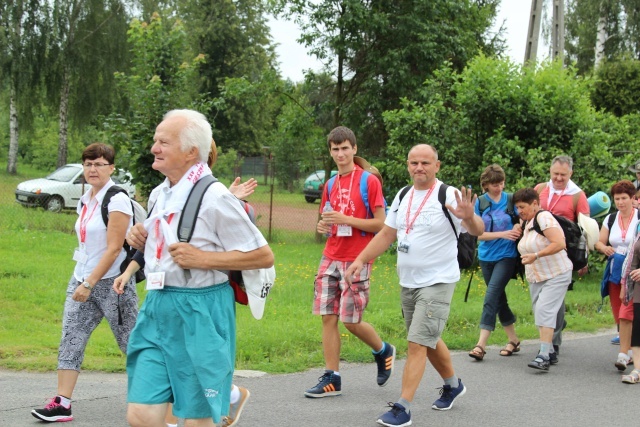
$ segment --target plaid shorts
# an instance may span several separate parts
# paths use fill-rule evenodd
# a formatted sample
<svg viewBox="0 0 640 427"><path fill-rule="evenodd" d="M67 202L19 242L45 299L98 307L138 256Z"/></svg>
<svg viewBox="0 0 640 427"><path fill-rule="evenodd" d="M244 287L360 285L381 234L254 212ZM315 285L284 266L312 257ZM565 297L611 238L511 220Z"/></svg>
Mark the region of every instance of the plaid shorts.
<svg viewBox="0 0 640 427"><path fill-rule="evenodd" d="M338 261L322 256L314 285L314 295L313 314L320 315L339 315L340 320L344 323L361 323L362 315L369 301L369 281L371 269L371 263L365 264L356 280L349 286L344 279L344 273L352 262Z"/></svg>

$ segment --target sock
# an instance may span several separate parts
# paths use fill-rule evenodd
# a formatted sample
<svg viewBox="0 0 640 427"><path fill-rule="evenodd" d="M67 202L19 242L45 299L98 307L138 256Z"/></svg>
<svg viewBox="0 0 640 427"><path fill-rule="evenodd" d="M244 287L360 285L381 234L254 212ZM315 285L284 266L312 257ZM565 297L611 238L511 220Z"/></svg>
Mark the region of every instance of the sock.
<svg viewBox="0 0 640 427"><path fill-rule="evenodd" d="M452 377L446 378L444 380L445 385L448 385L452 387L452 388L456 388L459 386L459 382L458 377L454 374Z"/></svg>
<svg viewBox="0 0 640 427"><path fill-rule="evenodd" d="M332 372L333 375L340 376L340 373L337 371L326 370L328 371L326 372Z"/></svg>
<svg viewBox="0 0 640 427"><path fill-rule="evenodd" d="M630 349L627 354L630 360L631 359L633 358L633 354L632 349Z"/></svg>
<svg viewBox="0 0 640 427"><path fill-rule="evenodd" d="M60 399L60 403L63 407L68 408L70 407L71 403L71 399L61 395L57 395Z"/></svg>
<svg viewBox="0 0 640 427"><path fill-rule="evenodd" d="M238 402L241 396L241 394L239 389L235 384L233 385L232 386L232 390L230 396L230 404L234 404Z"/></svg>
<svg viewBox="0 0 640 427"><path fill-rule="evenodd" d="M372 351L373 354L376 355L382 354L386 349L386 344L384 341L382 344L382 348L378 351Z"/></svg>
<svg viewBox="0 0 640 427"><path fill-rule="evenodd" d="M178 424L173 424L167 423L167 427L178 427Z"/></svg>
<svg viewBox="0 0 640 427"><path fill-rule="evenodd" d="M553 349L552 343L548 342L541 342L540 345L540 350L539 355L549 358L549 354Z"/></svg>
<svg viewBox="0 0 640 427"><path fill-rule="evenodd" d="M621 358L627 361L628 363L629 359L629 356L627 354L623 353L619 353L618 358L621 359Z"/></svg>
<svg viewBox="0 0 640 427"><path fill-rule="evenodd" d="M403 398L401 398L396 402L405 407L407 413L411 412L410 411L411 406L411 402L410 402Z"/></svg>

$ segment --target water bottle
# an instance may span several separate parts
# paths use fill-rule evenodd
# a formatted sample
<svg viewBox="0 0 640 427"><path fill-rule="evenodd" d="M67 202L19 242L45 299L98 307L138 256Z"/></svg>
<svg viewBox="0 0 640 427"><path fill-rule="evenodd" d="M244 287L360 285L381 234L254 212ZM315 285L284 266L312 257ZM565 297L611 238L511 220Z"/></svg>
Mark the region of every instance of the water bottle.
<svg viewBox="0 0 640 427"><path fill-rule="evenodd" d="M322 212L329 212L333 211L333 209L330 203L330 201L326 201L325 205L323 208ZM332 231L330 231L323 234L327 237L331 237L332 235ZM333 225L331 225L331 229L333 229Z"/></svg>

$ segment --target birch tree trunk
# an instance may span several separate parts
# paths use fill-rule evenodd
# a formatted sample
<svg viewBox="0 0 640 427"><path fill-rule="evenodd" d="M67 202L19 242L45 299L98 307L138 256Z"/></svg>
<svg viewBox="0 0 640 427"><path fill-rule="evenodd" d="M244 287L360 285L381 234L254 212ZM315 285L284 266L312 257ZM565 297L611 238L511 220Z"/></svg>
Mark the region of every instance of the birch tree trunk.
<svg viewBox="0 0 640 427"><path fill-rule="evenodd" d="M17 173L17 161L19 136L18 127L17 100L17 96L14 82L12 82L10 92L10 141L7 166L7 173L14 175Z"/></svg>
<svg viewBox="0 0 640 427"><path fill-rule="evenodd" d="M604 58L605 50L605 43L607 39L607 19L605 9L601 4L600 11L600 16L598 20L597 27L596 42L595 49L595 53L594 68L597 68Z"/></svg>
<svg viewBox="0 0 640 427"><path fill-rule="evenodd" d="M59 141L58 150L57 167L62 167L67 163L68 149L68 119L69 97L69 88L70 84L69 69L66 65L63 72L63 78L60 95L59 118Z"/></svg>

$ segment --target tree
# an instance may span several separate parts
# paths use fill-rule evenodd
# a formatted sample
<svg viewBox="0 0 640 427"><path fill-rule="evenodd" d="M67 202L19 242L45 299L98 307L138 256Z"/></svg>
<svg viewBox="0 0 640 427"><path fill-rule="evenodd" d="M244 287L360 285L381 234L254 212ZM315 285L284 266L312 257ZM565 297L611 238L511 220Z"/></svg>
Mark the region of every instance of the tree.
<svg viewBox="0 0 640 427"><path fill-rule="evenodd" d="M449 60L459 70L476 54L482 51L494 53L501 50L501 39L488 35L498 0L414 0L388 1L338 0L313 1L309 0L281 1L280 12L287 16L293 16L302 28L301 40L319 60L323 61L335 79L334 113L332 126L343 124L353 129L362 141L366 141L366 151L379 156L388 138L382 120L382 112L400 107L400 99L416 91L425 79L445 61Z"/></svg>
<svg viewBox="0 0 640 427"><path fill-rule="evenodd" d="M638 99L638 94L640 91L640 61L636 59L618 59L620 60L605 61L601 66L597 68L591 97L594 107L600 110L608 111L618 117L628 114L635 113L640 113L640 103Z"/></svg>
<svg viewBox="0 0 640 427"><path fill-rule="evenodd" d="M154 14L148 23L133 19L128 34L133 55L130 73L117 73L116 78L119 94L130 107L125 114L112 113L104 122L105 131L120 153L120 164L131 171L143 196L148 195L151 189L160 183L162 179L160 174L152 169L153 156L150 152L155 129L166 112L175 108L190 108L203 112L210 110L213 104L199 96L193 82L197 80L198 67L205 61L204 55L195 55L189 48L185 27L180 19L164 19L158 14Z"/></svg>
<svg viewBox="0 0 640 427"><path fill-rule="evenodd" d="M566 49L567 53L566 64L574 63L581 74L587 73L603 60L610 60L627 55L634 58L640 58L640 3L636 0L569 0L567 4L566 25L567 32Z"/></svg>
<svg viewBox="0 0 640 427"><path fill-rule="evenodd" d="M126 47L127 16L124 5L120 0L59 0L53 3L53 28L48 56L47 81L50 103L59 109L59 137L57 167L67 164L68 130L70 115L75 118L78 125L86 124L100 114L108 114L113 105L114 72L124 69L127 56Z"/></svg>
<svg viewBox="0 0 640 427"><path fill-rule="evenodd" d="M620 173L636 160L640 152L640 131L631 127L638 123L640 116L634 114L618 119L612 115L595 111L590 103L590 83L579 78L575 69L567 69L557 62L543 64L538 68L518 67L509 61L479 56L469 63L463 72L456 72L450 65L439 70L412 99L404 99L402 108L385 113L385 121L390 137L383 168L386 181L397 189L406 183L405 161L408 149L414 144L426 142L434 145L438 151L442 166L439 176L443 181L457 186L470 184L476 187L482 170L487 164L498 163L504 168L508 178L508 188L517 189L547 180L550 161L557 154L567 154L574 157L575 179L588 194L605 189L620 178Z"/></svg>
<svg viewBox="0 0 640 427"><path fill-rule="evenodd" d="M0 3L0 73L9 80L10 116L10 141L7 166L7 173L12 174L17 174L17 161L19 142L19 118L23 120L23 125L30 123L32 109L39 99L35 95L35 88L40 87L41 69L46 49L44 41L48 32L47 22L48 12L48 3L42 3L38 0L9 0Z"/></svg>
<svg viewBox="0 0 640 427"><path fill-rule="evenodd" d="M269 131L274 125L274 117L267 114L249 98L229 98L229 82L240 78L244 83L263 88L265 79L269 80L275 68L275 53L269 37L269 30L266 20L266 2L259 0L186 0L175 3L179 17L190 24L185 28L192 49L204 55L206 59L200 69L200 78L195 80L199 92L207 95L211 100L225 98L226 111L222 115L220 110L214 109L209 111L216 134L221 134L230 146L244 155L261 154L262 146L266 145Z"/></svg>

